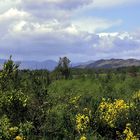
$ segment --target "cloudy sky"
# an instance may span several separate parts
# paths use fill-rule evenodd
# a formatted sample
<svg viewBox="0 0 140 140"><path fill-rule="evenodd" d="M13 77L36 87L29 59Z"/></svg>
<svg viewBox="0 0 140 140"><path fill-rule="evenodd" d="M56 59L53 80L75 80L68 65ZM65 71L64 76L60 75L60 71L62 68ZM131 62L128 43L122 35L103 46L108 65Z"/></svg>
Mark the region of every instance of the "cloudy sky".
<svg viewBox="0 0 140 140"><path fill-rule="evenodd" d="M57 60L61 56L66 56L70 58L74 62L78 62L92 60L114 58L135 58L140 59L140 0L73 0L0 0L0 58L8 58L11 53L15 60L36 60L41 61L49 59Z"/></svg>

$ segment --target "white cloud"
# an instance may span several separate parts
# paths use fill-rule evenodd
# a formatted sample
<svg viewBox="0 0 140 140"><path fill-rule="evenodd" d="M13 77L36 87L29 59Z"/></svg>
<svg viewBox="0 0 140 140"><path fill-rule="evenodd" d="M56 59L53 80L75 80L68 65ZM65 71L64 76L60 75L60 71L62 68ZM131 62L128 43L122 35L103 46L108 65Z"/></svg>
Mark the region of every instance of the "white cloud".
<svg viewBox="0 0 140 140"><path fill-rule="evenodd" d="M85 17L87 18L78 19L75 21L73 21L73 23L76 27L77 26L80 31L85 31L91 33L93 33L105 30L114 26L118 26L121 25L122 21L123 20L118 20L112 21L104 19L99 18L95 18Z"/></svg>
<svg viewBox="0 0 140 140"><path fill-rule="evenodd" d="M4 38L5 36L9 36L8 35L11 31L13 27L14 26L19 22L23 20L25 20L29 18L30 18L30 14L24 11L22 11L15 9L12 8L7 11L1 14L0 15L0 24L1 28L0 29L0 37Z"/></svg>
<svg viewBox="0 0 140 140"><path fill-rule="evenodd" d="M15 8L20 4L21 0L0 0L0 13L2 13L6 11L11 8Z"/></svg>
<svg viewBox="0 0 140 140"><path fill-rule="evenodd" d="M124 39L133 39L133 35L132 35L127 32L119 32L121 33L117 32L110 33L106 32L105 33L104 32L97 34L101 37L117 37L123 40Z"/></svg>
<svg viewBox="0 0 140 140"><path fill-rule="evenodd" d="M24 11L20 11L16 9L10 8L12 9L10 9L4 13L2 14L0 14L0 21L7 20L14 18L18 19L21 18L29 17L29 13L28 13Z"/></svg>
<svg viewBox="0 0 140 140"><path fill-rule="evenodd" d="M78 32L75 26L71 25L70 23L68 24L62 23L55 19L56 20L51 20L45 21L42 23L36 21L32 22L34 21L23 21L25 20L17 22L13 27L13 32L21 33L25 32L24 33L28 34L33 33L31 34L36 33L34 34L41 33L51 33L60 32L64 32L72 34L74 34Z"/></svg>

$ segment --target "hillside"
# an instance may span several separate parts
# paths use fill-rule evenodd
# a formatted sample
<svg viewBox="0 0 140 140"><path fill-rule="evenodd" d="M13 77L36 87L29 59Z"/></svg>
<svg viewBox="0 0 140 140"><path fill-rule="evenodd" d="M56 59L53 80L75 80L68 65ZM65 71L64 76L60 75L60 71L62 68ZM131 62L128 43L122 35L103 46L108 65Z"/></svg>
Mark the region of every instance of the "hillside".
<svg viewBox="0 0 140 140"><path fill-rule="evenodd" d="M96 61L92 63L86 65L82 64L83 65L76 66L76 68L116 68L123 67L136 66L140 66L140 60L134 59L125 59L127 60L121 59L112 59L104 60L106 59L103 59Z"/></svg>

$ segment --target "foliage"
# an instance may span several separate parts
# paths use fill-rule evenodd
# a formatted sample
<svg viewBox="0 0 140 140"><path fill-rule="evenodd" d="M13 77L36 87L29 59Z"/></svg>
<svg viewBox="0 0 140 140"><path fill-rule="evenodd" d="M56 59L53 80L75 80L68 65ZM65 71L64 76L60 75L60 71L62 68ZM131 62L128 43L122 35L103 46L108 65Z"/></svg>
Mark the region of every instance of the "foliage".
<svg viewBox="0 0 140 140"><path fill-rule="evenodd" d="M55 75L56 73L57 79L60 79L64 77L66 79L68 79L70 76L70 67L69 69L70 60L66 57L61 58L61 56L58 63L58 65L54 71Z"/></svg>
<svg viewBox="0 0 140 140"><path fill-rule="evenodd" d="M50 72L46 70L36 70L32 71L28 70L19 70L18 65L14 63L11 58L4 64L3 68L0 72L0 140L9 140L13 139L18 140L39 140L94 140L92 139L101 140L111 140L115 139L122 140L135 140L139 139L140 135L140 67L112 69L69 69L70 60L66 57L60 59L58 66L54 71Z"/></svg>
<svg viewBox="0 0 140 140"><path fill-rule="evenodd" d="M130 105L127 104L123 101L125 100L119 99L114 101L113 103L109 101L109 98L107 102L104 98L103 100L100 104L98 110L99 108L99 114L101 121L105 122L106 123L111 127L116 127L115 124L116 119L119 118L120 115L125 112L126 113L125 115L127 116L130 106Z"/></svg>
<svg viewBox="0 0 140 140"><path fill-rule="evenodd" d="M11 59L12 57L11 55L8 61L4 63L2 72L0 74L0 86L2 91L9 90L13 88L11 87L18 88L19 80L20 80L18 76L18 69L19 65L14 63Z"/></svg>
<svg viewBox="0 0 140 140"><path fill-rule="evenodd" d="M132 132L130 127L129 124L126 124L126 127L124 131L123 132L125 135L125 140L137 140L136 136L134 136L133 132Z"/></svg>

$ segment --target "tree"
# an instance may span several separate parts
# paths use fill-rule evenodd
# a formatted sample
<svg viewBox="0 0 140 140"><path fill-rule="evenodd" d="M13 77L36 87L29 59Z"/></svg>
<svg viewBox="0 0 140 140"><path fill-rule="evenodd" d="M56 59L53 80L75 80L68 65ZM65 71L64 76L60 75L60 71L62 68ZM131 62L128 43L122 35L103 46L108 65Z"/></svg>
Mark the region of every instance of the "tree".
<svg viewBox="0 0 140 140"><path fill-rule="evenodd" d="M17 88L17 85L19 85L18 80L18 69L19 65L14 63L12 59L12 56L10 56L9 60L8 60L4 63L3 68L0 74L0 85L2 90L6 90L12 88Z"/></svg>
<svg viewBox="0 0 140 140"><path fill-rule="evenodd" d="M68 79L70 76L70 69L69 65L71 61L66 57L61 58L61 56L58 63L58 65L54 71L58 73L57 75L58 77L62 76L63 78L63 75L65 79Z"/></svg>

